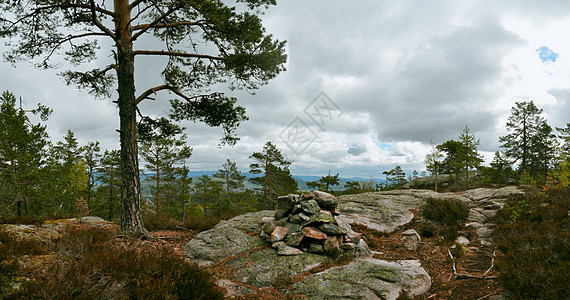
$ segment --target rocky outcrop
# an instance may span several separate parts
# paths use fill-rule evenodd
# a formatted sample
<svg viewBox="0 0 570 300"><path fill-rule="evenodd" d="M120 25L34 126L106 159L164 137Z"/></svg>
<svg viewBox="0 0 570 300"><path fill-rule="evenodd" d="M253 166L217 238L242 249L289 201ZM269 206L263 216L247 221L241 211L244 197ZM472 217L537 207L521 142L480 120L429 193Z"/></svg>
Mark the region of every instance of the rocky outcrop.
<svg viewBox="0 0 570 300"><path fill-rule="evenodd" d="M431 283L430 277L417 260L384 261L368 257L356 258L346 265L336 265L334 258L318 254L325 251L325 242L333 233L328 234L322 224L333 224L345 230L348 240L356 239L358 234L351 230L349 224L360 224L379 231L390 232L409 222L413 217L411 210L418 207L429 197L458 199L468 204L470 212L466 226L474 227L476 236L468 238L458 238L458 244L465 246L488 245L491 241L490 234L494 225L489 221L492 215L503 206L508 195L523 192L513 186L499 189L479 189L458 193L441 194L428 190L403 190L339 196L336 208L328 201L329 208L323 209L321 203L303 202L293 196L282 198L277 211L265 211L245 214L220 223L212 229L199 234L183 248L190 261L223 269L228 276L219 280L218 285L227 289L227 295L245 295L254 293L254 289L275 286L282 286L285 281L297 282L280 292L286 294L304 295L310 299L396 299L399 295L416 296L428 291ZM411 230L402 233L402 243L407 250L414 251L422 242L418 233ZM310 244L313 249L291 247L300 237L322 242ZM302 226L309 220L319 226ZM260 237L261 231L265 232L264 238ZM296 211L291 208L299 205ZM275 244L273 249L271 241Z"/></svg>
<svg viewBox="0 0 570 300"><path fill-rule="evenodd" d="M212 265L229 271L230 277L219 280L218 285L227 289L227 295L244 295L253 293L253 288L263 288L278 285L288 278L298 275L308 276L289 290L283 290L282 293L303 294L310 299L341 298L349 297L359 299L368 294L375 300L390 296L384 299L396 299L400 290L415 296L429 288L431 282L429 276L417 261L406 261L390 262L369 258L357 259L349 265L334 267L322 272L315 273L314 270L335 264L335 260L327 256L303 251L297 255L279 255L280 248L273 248L265 239L260 237L264 221L270 220L275 213L274 211L262 211L253 213L248 213L220 223L210 230L200 233L184 247L184 253L190 261L205 265ZM313 286L320 288L327 286L331 287L325 294L313 290Z"/></svg>
<svg viewBox="0 0 570 300"><path fill-rule="evenodd" d="M428 190L393 190L395 191L374 192L351 195L345 195L338 197L339 204L337 209L340 213L340 219L344 220L350 224L357 224L365 226L378 231L386 232L390 232L399 226L407 223L414 217L410 210L419 206L426 197L439 197L441 194Z"/></svg>

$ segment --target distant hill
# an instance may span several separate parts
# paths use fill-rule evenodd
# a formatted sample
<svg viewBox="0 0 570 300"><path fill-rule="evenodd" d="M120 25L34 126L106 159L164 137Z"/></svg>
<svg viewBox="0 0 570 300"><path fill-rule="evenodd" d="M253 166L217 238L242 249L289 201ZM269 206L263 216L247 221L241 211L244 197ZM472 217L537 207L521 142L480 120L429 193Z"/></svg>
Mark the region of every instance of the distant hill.
<svg viewBox="0 0 570 300"><path fill-rule="evenodd" d="M372 180L374 185L377 184L385 184L385 179L373 178L373 179L361 177L339 177L339 185L332 187L332 191L339 191L344 190L344 185L348 182L369 182ZM322 176L306 175L292 175L295 180L297 181L299 189L305 191L309 190L306 184L307 182L319 180ZM197 178L206 175L211 177L218 171L190 171L189 176L193 178ZM253 189L257 186L247 179L254 177L261 176L247 172L242 172L241 175L246 176L246 188ZM143 195L149 195L150 191L147 183L143 180L153 174L141 174L142 190ZM197 179L193 179L193 183L197 182Z"/></svg>

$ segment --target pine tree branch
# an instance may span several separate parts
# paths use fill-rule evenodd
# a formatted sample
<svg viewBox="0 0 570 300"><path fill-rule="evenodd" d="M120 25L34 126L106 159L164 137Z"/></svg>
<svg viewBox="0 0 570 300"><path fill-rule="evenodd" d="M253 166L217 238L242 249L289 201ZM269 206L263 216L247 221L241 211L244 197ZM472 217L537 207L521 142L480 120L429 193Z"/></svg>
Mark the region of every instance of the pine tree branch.
<svg viewBox="0 0 570 300"><path fill-rule="evenodd" d="M149 30L149 29L154 27L155 25L160 23L170 15L174 12L178 10L179 8L178 6L174 6L157 18L152 22L151 23L137 26L137 30L141 30L132 36L131 41L134 41L143 34Z"/></svg>
<svg viewBox="0 0 570 300"><path fill-rule="evenodd" d="M146 55L167 56L181 57L188 58L197 58L201 59L218 60L223 60L223 58L221 57L209 55L200 54L192 53L179 52L165 51L142 50L141 50L137 50L132 53L135 55Z"/></svg>
<svg viewBox="0 0 570 300"><path fill-rule="evenodd" d="M103 25L97 17L96 12L98 12L97 8L95 4L94 0L90 0L90 7L91 11L92 21L98 28L114 40L116 40L116 35L109 29ZM111 13L110 17L111 16L115 17L115 13Z"/></svg>

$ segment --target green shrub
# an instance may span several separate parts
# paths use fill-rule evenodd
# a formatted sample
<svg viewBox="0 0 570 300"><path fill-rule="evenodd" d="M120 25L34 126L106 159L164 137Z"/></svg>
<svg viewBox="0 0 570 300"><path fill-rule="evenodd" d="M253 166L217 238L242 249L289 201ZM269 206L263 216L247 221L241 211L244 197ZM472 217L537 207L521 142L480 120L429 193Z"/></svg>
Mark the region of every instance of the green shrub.
<svg viewBox="0 0 570 300"><path fill-rule="evenodd" d="M214 284L209 273L186 262L170 248L166 246L147 245L139 243L121 244L111 241L113 235L112 231L99 228L75 228L66 230L57 243L57 256L58 260L44 276L24 284L20 290L7 298L14 299L34 299L38 298L57 299L223 299L223 294Z"/></svg>
<svg viewBox="0 0 570 300"><path fill-rule="evenodd" d="M425 203L421 207L420 213L424 218L446 226L450 226L459 225L466 221L469 214L469 207L463 202L457 199L449 198L434 198L430 197L425 199Z"/></svg>

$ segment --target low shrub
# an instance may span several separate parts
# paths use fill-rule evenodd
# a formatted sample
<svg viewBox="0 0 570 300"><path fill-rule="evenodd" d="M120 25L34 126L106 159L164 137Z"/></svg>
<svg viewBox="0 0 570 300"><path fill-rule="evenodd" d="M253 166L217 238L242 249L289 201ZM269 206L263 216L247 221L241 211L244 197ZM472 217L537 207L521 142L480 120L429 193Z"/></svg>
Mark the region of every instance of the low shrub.
<svg viewBox="0 0 570 300"><path fill-rule="evenodd" d="M43 219L37 218L30 216L22 216L10 217L0 216L0 224L16 224L37 225L41 225L43 221Z"/></svg>
<svg viewBox="0 0 570 300"><path fill-rule="evenodd" d="M499 249L504 255L499 257L497 261L497 269L500 273L499 278L505 288L513 294L514 298L523 299L570 299L570 290L568 286L570 279L570 254L568 245L570 241L570 224L569 220L557 221L548 220L543 222L535 222L523 221L510 223L499 226L495 231L494 235Z"/></svg>
<svg viewBox="0 0 570 300"><path fill-rule="evenodd" d="M457 199L449 198L436 198L430 197L425 199L425 203L421 207L420 212L423 217L429 220L448 226L459 225L465 222L469 214L469 207L463 202Z"/></svg>
<svg viewBox="0 0 570 300"><path fill-rule="evenodd" d="M570 250L568 246L570 241L570 219L568 215L570 192L567 188L553 190L529 190L523 195L512 195L507 201L504 208L497 213L495 220L499 225L494 232L494 236L498 249L504 254L497 257L497 268L500 272L499 278L506 289L517 299L570 299L570 291L567 286L570 281Z"/></svg>
<svg viewBox="0 0 570 300"><path fill-rule="evenodd" d="M51 270L35 280L24 283L17 293L9 295L9 299L34 298L61 299L223 299L223 294L214 284L209 273L186 262L169 247L134 243L126 245L111 241L112 231L100 228L74 228L66 231L58 242L57 262L51 266Z"/></svg>
<svg viewBox="0 0 570 300"><path fill-rule="evenodd" d="M144 213L142 217L143 217L143 223L146 229L150 231L157 230L175 230L183 224L181 222L171 218L171 217L166 214L162 213Z"/></svg>
<svg viewBox="0 0 570 300"><path fill-rule="evenodd" d="M19 274L20 268L17 258L25 255L36 255L48 253L51 249L47 242L37 239L17 239L14 235L7 231L2 227L0 227L0 299L4 299L13 291L13 278Z"/></svg>

